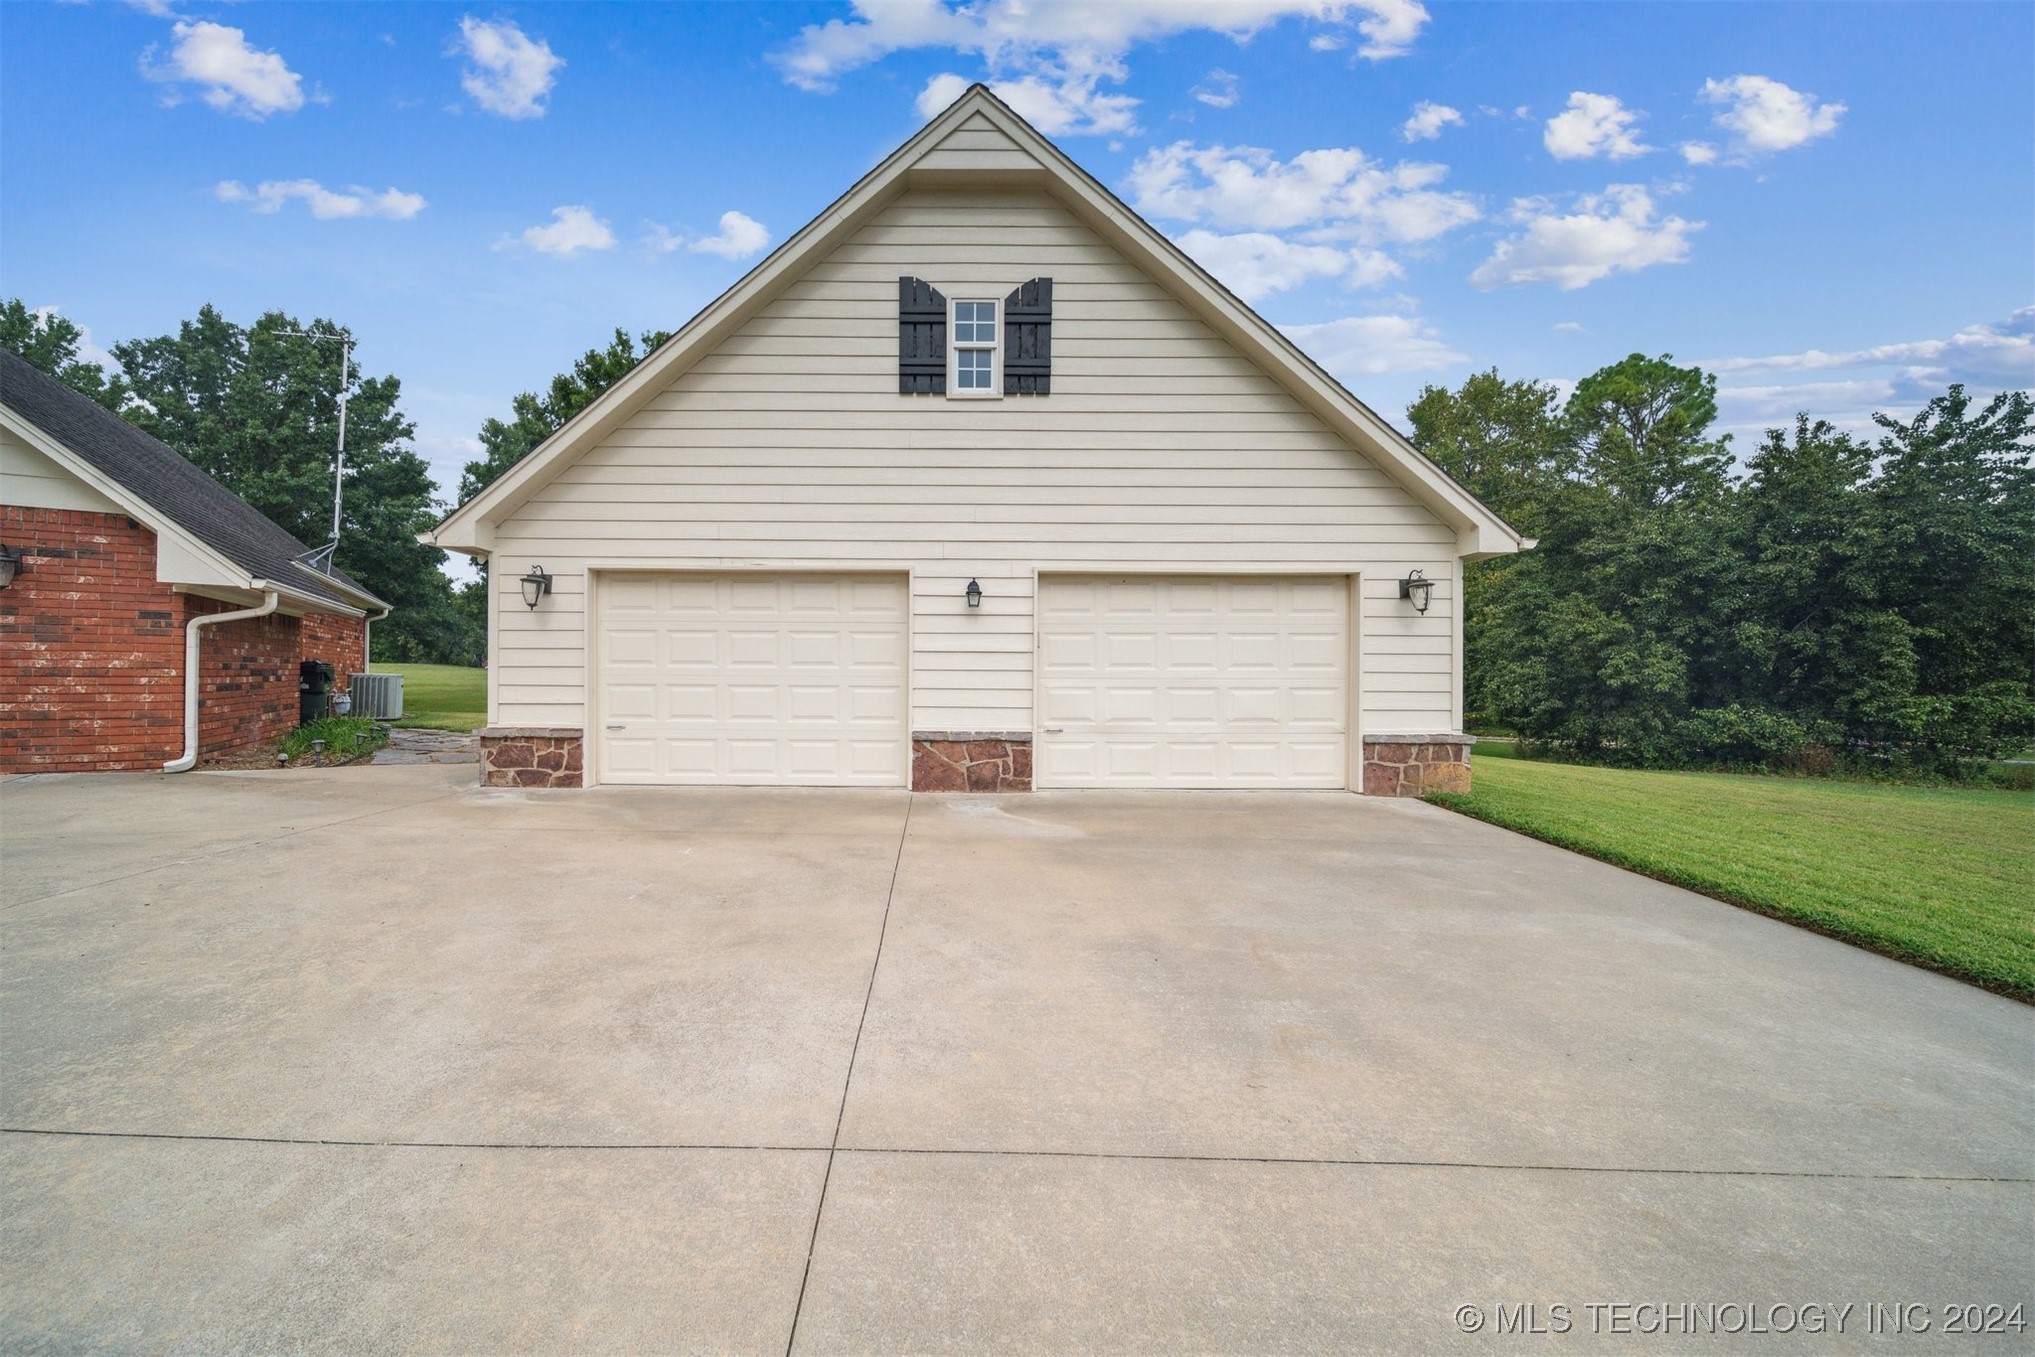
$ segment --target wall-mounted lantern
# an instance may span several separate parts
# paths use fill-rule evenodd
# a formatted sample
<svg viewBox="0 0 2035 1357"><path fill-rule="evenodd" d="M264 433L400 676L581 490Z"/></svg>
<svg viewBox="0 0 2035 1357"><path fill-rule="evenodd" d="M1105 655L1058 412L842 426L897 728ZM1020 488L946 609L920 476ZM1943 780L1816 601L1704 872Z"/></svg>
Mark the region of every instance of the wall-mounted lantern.
<svg viewBox="0 0 2035 1357"><path fill-rule="evenodd" d="M523 600L530 609L534 610L544 596L552 592L552 577L547 574L541 566L533 565L530 570L520 581Z"/></svg>
<svg viewBox="0 0 2035 1357"><path fill-rule="evenodd" d="M977 580L971 578L965 590L965 597L967 606L972 609L979 608L983 594L982 588Z"/></svg>
<svg viewBox="0 0 2035 1357"><path fill-rule="evenodd" d="M22 562L22 552L18 549L11 549L0 543L0 590L9 587L19 572Z"/></svg>
<svg viewBox="0 0 2035 1357"><path fill-rule="evenodd" d="M1433 582L1425 578L1423 571L1417 568L1410 571L1408 576L1399 582L1399 597L1411 602L1417 613L1424 614L1430 606L1433 587Z"/></svg>

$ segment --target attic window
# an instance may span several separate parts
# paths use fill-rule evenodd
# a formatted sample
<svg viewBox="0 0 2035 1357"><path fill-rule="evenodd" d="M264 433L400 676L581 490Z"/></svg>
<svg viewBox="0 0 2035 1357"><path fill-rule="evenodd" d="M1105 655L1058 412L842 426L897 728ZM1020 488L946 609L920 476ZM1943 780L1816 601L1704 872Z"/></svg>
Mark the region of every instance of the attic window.
<svg viewBox="0 0 2035 1357"><path fill-rule="evenodd" d="M991 300L957 300L952 303L948 345L952 367L948 393L957 397L993 398L1002 395L999 377L1000 340L999 303Z"/></svg>

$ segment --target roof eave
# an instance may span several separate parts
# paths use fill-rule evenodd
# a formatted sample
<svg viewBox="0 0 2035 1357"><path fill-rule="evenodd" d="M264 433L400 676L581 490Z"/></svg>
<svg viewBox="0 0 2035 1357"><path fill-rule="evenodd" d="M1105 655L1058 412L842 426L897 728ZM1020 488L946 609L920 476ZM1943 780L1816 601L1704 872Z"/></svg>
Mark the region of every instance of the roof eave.
<svg viewBox="0 0 2035 1357"><path fill-rule="evenodd" d="M935 183L1042 183L1089 221L1144 256L1178 285L1178 296L1282 380L1284 386L1356 448L1368 449L1384 472L1456 530L1460 554L1482 558L1522 550L1520 534L1423 454L1283 334L978 83L694 317L670 340L481 493L456 510L420 541L448 550L483 556L492 548L492 524L523 502L576 447L598 439L625 420L801 271L805 261L908 186ZM1039 169L914 167L923 150L978 112L988 117L1040 162Z"/></svg>

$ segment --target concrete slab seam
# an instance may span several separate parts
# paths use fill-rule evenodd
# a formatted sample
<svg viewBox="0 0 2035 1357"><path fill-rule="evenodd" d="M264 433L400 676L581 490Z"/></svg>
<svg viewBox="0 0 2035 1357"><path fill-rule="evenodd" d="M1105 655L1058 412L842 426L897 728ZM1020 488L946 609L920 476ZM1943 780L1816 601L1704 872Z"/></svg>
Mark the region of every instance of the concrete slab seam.
<svg viewBox="0 0 2035 1357"><path fill-rule="evenodd" d="M786 1357L790 1356L796 1341L798 1323L808 1283L834 1160L837 1153L855 1066L887 935L887 929L916 795L908 797L877 941L856 1031L851 1047L836 1123L823 1176L799 1290L785 1348Z"/></svg>
<svg viewBox="0 0 2035 1357"><path fill-rule="evenodd" d="M551 1152L687 1152L696 1151L957 1157L1313 1167L1450 1169L1469 1171L1737 1178L2035 1185L2035 1176L1847 1172L1817 1170L1688 1168L1646 1166L1538 1164L1453 1160L1377 1159L1287 1156L1146 1153L1114 1151L1036 1150L918 1147L885 1147L673 1142L490 1142L410 1141L248 1136L211 1133L136 1132L14 1127L0 1127L0 1135L342 1148Z"/></svg>

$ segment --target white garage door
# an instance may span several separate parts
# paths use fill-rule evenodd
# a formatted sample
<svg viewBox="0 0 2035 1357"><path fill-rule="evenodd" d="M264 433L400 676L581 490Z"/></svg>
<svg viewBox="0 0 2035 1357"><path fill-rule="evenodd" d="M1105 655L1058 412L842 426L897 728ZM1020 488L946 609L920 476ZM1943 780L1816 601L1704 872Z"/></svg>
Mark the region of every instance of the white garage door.
<svg viewBox="0 0 2035 1357"><path fill-rule="evenodd" d="M1035 751L1037 784L1043 787L1338 788L1347 785L1348 582L1341 577L1082 577L1042 578L1039 606L1039 712Z"/></svg>
<svg viewBox="0 0 2035 1357"><path fill-rule="evenodd" d="M599 582L597 779L612 783L902 787L908 765L906 679L907 601L903 577L869 575L641 575L604 575Z"/></svg>

